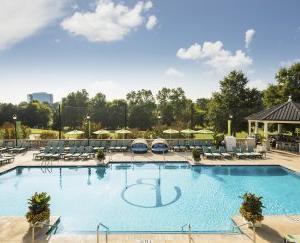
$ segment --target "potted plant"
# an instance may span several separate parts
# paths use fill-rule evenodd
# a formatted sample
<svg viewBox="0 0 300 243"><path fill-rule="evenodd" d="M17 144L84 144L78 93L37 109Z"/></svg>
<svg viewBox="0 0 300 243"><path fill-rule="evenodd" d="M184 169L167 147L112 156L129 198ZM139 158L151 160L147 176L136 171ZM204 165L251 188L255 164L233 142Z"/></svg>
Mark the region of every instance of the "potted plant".
<svg viewBox="0 0 300 243"><path fill-rule="evenodd" d="M105 159L105 155L103 151L102 150L98 150L96 157L97 157L98 161L103 162Z"/></svg>
<svg viewBox="0 0 300 243"><path fill-rule="evenodd" d="M46 192L38 193L36 192L32 197L28 199L28 205L29 210L26 215L27 220L30 224L30 226L41 227L45 224L49 224L50 216L50 210L49 206L50 206L49 202L51 198L50 197Z"/></svg>
<svg viewBox="0 0 300 243"><path fill-rule="evenodd" d="M195 162L199 162L201 160L200 155L200 151L197 149L193 149L192 152L193 158Z"/></svg>
<svg viewBox="0 0 300 243"><path fill-rule="evenodd" d="M262 201L262 197L259 197L254 194L247 192L249 193L246 193L242 196L241 197L243 200L242 204L239 211L242 216L245 220L245 221L249 223L248 226L253 228L254 238L254 242L256 242L255 233L255 228L260 227L262 227L261 222L264 218L263 213L262 215L262 210L264 207Z"/></svg>

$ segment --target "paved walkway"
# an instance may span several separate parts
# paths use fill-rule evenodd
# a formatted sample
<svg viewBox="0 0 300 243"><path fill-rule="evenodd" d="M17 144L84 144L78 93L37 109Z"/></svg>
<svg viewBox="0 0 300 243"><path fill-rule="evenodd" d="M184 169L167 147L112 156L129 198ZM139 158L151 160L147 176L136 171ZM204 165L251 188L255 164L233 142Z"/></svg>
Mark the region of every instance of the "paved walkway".
<svg viewBox="0 0 300 243"><path fill-rule="evenodd" d="M173 242L180 243L186 242L193 243L230 243L234 242L239 243L244 243L252 242L252 230L242 226L242 234L193 234L190 236L187 234L116 234L108 236L108 242L113 243L145 243L149 240L147 243L169 243ZM264 222L263 228L258 230L257 242L283 242L282 236L288 233L293 234L300 234L300 216L291 217L280 215L278 216L266 216ZM205 165L280 165L300 173L300 155L281 152L269 152L266 159L258 160L210 160L204 159L199 163ZM21 242L25 243L30 242L28 230L28 225L23 217L7 217L0 217L0 243L17 243ZM164 156L150 153L143 155L136 155L134 156L130 153L114 153L107 156L105 163L114 162L125 162L132 161L136 162L143 161L159 162L168 161L187 161L193 165L191 153L178 153L170 152ZM43 242L56 243L60 242L69 243L75 243L79 242L85 243L96 242L96 235L66 235L62 234L50 236L49 238L39 231L36 243ZM42 161L33 161L33 150L16 156L14 162L0 167L0 173L19 166L42 166ZM93 166L97 165L98 161L96 159L87 161L67 161L61 160L52 162L51 166L80 166L84 165ZM239 225L243 220L238 216L233 219ZM105 243L105 238L102 233L100 240L101 243ZM14 231L14 236L9 235ZM11 228L16 229L12 232Z"/></svg>

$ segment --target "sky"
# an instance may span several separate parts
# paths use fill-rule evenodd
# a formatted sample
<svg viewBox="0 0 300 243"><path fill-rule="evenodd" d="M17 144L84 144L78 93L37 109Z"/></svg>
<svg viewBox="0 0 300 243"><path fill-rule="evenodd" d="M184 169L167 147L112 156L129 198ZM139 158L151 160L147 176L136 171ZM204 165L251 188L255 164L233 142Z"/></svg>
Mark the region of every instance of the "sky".
<svg viewBox="0 0 300 243"><path fill-rule="evenodd" d="M150 89L155 93L163 87L181 87L186 91L186 95L194 100L203 97L210 97L219 87L219 81L230 71L236 69L245 72L249 80L249 86L262 90L269 84L275 82L274 77L279 68L300 60L300 0L294 0L244 0L154 0L148 1L126 0L0 0L0 102L8 102L17 103L25 100L28 93L44 91L54 93L54 101L58 101L70 92L85 89L89 92L90 98L98 92L104 93L109 100L116 98L124 98L130 90Z"/></svg>

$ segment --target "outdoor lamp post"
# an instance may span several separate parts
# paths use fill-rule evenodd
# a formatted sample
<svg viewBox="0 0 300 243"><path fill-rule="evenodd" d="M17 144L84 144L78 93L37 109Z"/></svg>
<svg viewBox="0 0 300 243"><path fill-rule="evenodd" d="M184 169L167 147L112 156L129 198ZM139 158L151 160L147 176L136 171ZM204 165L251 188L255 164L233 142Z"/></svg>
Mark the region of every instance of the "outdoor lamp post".
<svg viewBox="0 0 300 243"><path fill-rule="evenodd" d="M233 117L230 113L228 121L228 135L231 136L231 131L232 119Z"/></svg>
<svg viewBox="0 0 300 243"><path fill-rule="evenodd" d="M88 122L88 145L89 147L89 142L91 134L90 123L90 117L88 114L86 118Z"/></svg>
<svg viewBox="0 0 300 243"><path fill-rule="evenodd" d="M15 143L17 147L17 138L18 140L17 131L17 116L15 113L12 117L14 121L15 127Z"/></svg>

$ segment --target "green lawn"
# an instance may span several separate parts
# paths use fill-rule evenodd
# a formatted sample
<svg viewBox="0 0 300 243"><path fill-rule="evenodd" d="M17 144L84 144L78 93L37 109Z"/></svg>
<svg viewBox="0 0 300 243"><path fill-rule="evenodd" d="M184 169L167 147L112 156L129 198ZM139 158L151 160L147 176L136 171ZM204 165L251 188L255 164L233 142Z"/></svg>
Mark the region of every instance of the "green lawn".
<svg viewBox="0 0 300 243"><path fill-rule="evenodd" d="M41 129L31 128L31 134L40 134L44 132L54 132L58 133L58 131L50 130Z"/></svg>

